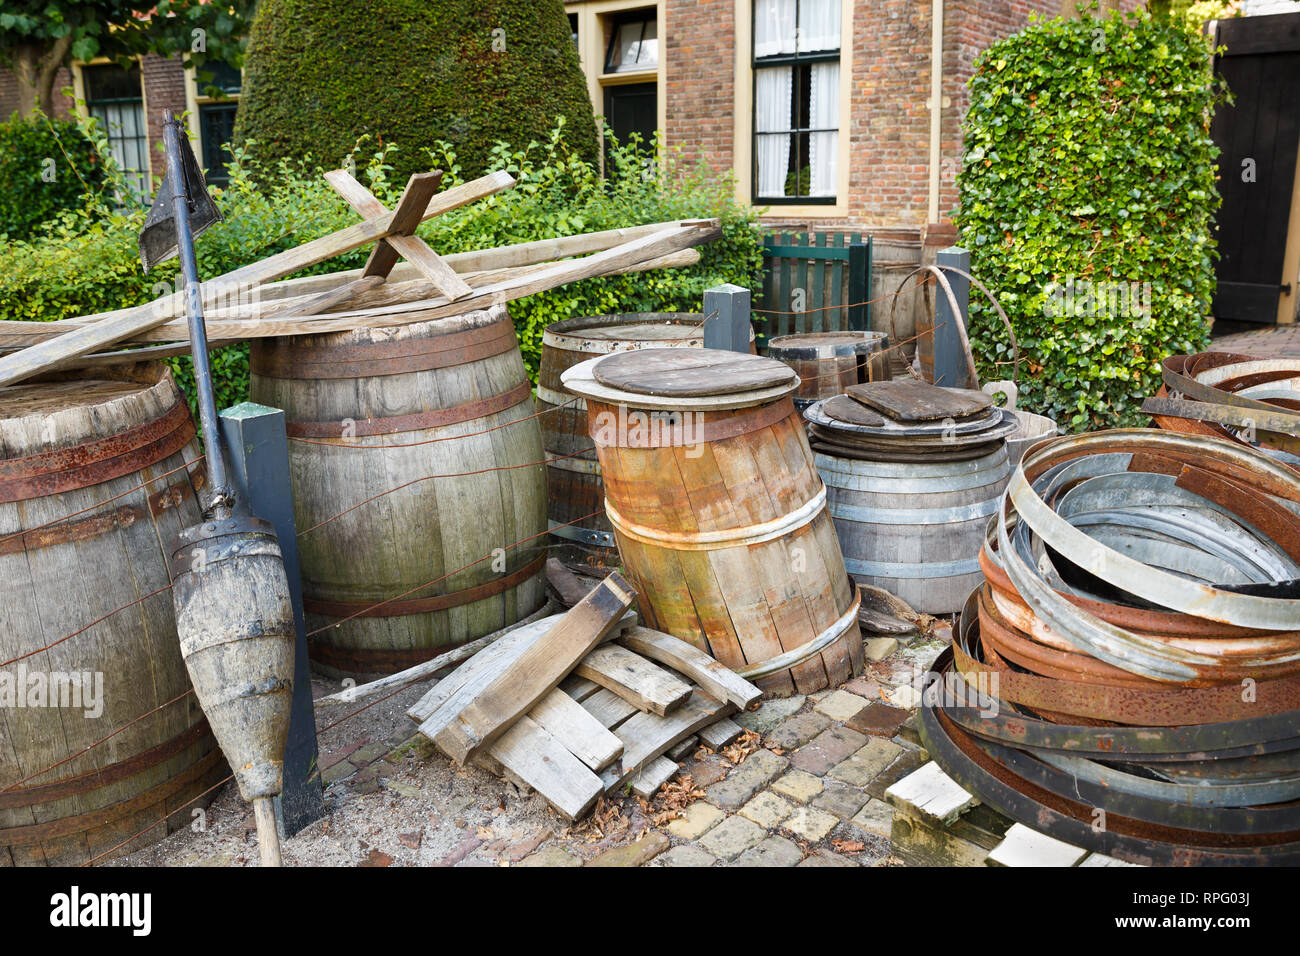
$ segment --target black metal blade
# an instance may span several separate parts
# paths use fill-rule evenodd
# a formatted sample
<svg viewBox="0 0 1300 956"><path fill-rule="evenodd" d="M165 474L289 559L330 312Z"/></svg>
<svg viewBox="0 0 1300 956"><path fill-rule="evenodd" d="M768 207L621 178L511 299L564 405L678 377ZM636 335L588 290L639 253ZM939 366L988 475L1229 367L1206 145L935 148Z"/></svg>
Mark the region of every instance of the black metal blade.
<svg viewBox="0 0 1300 956"><path fill-rule="evenodd" d="M164 176L139 238L139 252L142 265L146 274L157 264L178 255L178 250L172 203L172 185L168 176ZM184 176L183 188L187 198L192 234L196 237L207 227L223 218L208 193L206 183L188 139L181 136L181 165Z"/></svg>

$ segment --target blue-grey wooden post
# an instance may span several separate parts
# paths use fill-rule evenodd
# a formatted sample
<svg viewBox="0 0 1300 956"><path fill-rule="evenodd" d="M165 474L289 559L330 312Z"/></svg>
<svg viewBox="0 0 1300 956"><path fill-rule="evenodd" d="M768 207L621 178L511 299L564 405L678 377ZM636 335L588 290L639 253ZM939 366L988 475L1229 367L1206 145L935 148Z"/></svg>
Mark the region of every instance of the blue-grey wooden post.
<svg viewBox="0 0 1300 956"><path fill-rule="evenodd" d="M934 340L934 383L945 387L972 388L975 383L971 382L966 355L957 323L968 328L970 282L965 277L954 272L945 271L944 275L952 289L961 315L954 318L948 297L940 286L936 285L936 314ZM949 266L970 272L970 252L960 247L952 246L937 252L936 263L939 267Z"/></svg>
<svg viewBox="0 0 1300 956"><path fill-rule="evenodd" d="M289 733L285 748L283 791L277 801L286 835L293 835L324 814L322 785L318 763L318 752L302 599L301 574L289 470L285 417L282 411L246 401L221 413L220 423L231 466L231 481L240 500L245 501L254 515L272 523L279 541L289 585L296 628L296 656Z"/></svg>
<svg viewBox="0 0 1300 956"><path fill-rule="evenodd" d="M727 283L705 291L703 299L704 322L704 347L709 348L724 349L748 353L750 346L750 316L751 294L749 290L733 284Z"/></svg>

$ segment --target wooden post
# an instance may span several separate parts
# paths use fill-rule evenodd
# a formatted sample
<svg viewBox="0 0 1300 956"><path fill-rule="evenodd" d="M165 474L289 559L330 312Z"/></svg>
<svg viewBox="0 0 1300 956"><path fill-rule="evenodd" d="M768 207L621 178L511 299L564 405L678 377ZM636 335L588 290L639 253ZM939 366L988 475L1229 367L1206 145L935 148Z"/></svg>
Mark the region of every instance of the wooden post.
<svg viewBox="0 0 1300 956"><path fill-rule="evenodd" d="M704 323L704 344L706 348L723 349L748 353L749 349L751 292L734 284L727 283L705 291L703 301Z"/></svg>
<svg viewBox="0 0 1300 956"><path fill-rule="evenodd" d="M848 329L854 331L864 331L871 328L870 319L871 277L872 240L869 236L865 243L860 241L852 242L849 247L849 292Z"/></svg>
<svg viewBox="0 0 1300 956"><path fill-rule="evenodd" d="M238 500L246 503L254 515L273 524L282 552L292 602L297 635L290 726L285 749L283 789L277 801L287 837L293 835L324 814L322 785L318 763L318 752L305 631L299 555L297 545L284 412L247 401L220 413L222 434L230 460L231 480Z"/></svg>
<svg viewBox="0 0 1300 956"><path fill-rule="evenodd" d="M936 311L933 352L934 356L934 384L947 387L964 388L975 387L971 381L964 347L957 323L968 328L970 282L965 277L955 272L945 271L945 275L952 288L961 315L953 316L948 296L936 285L935 291ZM938 251L935 262L940 268L951 266L968 273L970 269L970 253L957 245Z"/></svg>

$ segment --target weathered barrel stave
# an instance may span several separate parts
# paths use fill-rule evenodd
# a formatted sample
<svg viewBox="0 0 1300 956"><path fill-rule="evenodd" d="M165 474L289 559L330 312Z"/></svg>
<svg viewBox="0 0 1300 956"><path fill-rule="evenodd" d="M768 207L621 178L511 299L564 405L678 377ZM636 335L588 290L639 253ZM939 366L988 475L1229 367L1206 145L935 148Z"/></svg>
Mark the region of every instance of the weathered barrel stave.
<svg viewBox="0 0 1300 956"><path fill-rule="evenodd" d="M308 379L258 374L255 362L254 399L286 410L292 435L295 422L365 422L447 411L469 415L465 420L425 427L376 425L382 432L290 442L290 457L309 631L327 628L311 637L313 667L327 676L369 677L398 670L524 618L544 603L545 455L525 369L504 308L419 325L292 339L276 346L293 374L311 373L317 366L293 367L294 356L328 348L365 349L396 344L416 357L405 364L437 366L379 375L383 368L363 367L365 377ZM468 336L470 342L446 359L418 362L418 351L435 349L441 336ZM430 610L411 610L412 601L436 605Z"/></svg>
<svg viewBox="0 0 1300 956"><path fill-rule="evenodd" d="M88 717L84 708L0 706L0 818L0 865L77 865L144 831L119 853L143 846L186 824L207 801L195 799L224 776L225 766L193 694L179 654L164 545L184 527L200 520L195 484L202 484L192 423L170 375L154 365L97 373L97 379L23 386L0 391L0 408L21 401L17 396L49 396L71 388L83 402L102 388L93 383L113 378L131 389L87 408L83 405L16 417L0 416L0 459L16 459L114 437L121 445L116 470L138 460L139 468L101 482L95 480L111 453L81 452L76 463L87 467L74 486L50 495L0 502L0 575L6 583L6 601L0 604L0 660L8 660L81 632L2 670L8 678L80 674L102 675L102 714ZM135 440L132 428L143 425L154 431ZM22 538L9 536L56 521Z"/></svg>

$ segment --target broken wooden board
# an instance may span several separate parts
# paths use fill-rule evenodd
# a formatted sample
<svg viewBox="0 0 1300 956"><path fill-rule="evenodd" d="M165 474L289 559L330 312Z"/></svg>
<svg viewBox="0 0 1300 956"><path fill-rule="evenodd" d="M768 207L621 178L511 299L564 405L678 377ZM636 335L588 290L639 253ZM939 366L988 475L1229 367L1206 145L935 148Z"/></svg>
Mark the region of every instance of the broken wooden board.
<svg viewBox="0 0 1300 956"><path fill-rule="evenodd" d="M578 665L574 672L577 676L586 678L614 692L641 710L664 716L683 704L691 693L690 685L625 647L609 645L594 649Z"/></svg>
<svg viewBox="0 0 1300 956"><path fill-rule="evenodd" d="M623 743L576 701L561 690L557 689L547 694L528 712L528 716L549 733L576 757L593 770L602 770L622 754Z"/></svg>
<svg viewBox="0 0 1300 956"><path fill-rule="evenodd" d="M701 690L695 690L684 704L666 717L645 713L637 713L614 729L614 733L625 744L622 756L599 774L607 791L613 791L626 783L672 746L732 711L734 705L707 697Z"/></svg>
<svg viewBox="0 0 1300 956"><path fill-rule="evenodd" d="M432 720L445 711L452 712L440 731L431 735L425 729L429 721L421 725L421 732L432 737L442 751L462 766L475 750L490 744L572 671L575 664L600 643L615 626L635 599L635 593L621 575L614 572L563 617L553 628L514 657L493 681L469 694L464 690L446 702Z"/></svg>
<svg viewBox="0 0 1300 956"><path fill-rule="evenodd" d="M761 697L762 692L755 686L703 651L684 641L659 631L641 627L632 627L619 637L617 643L649 659L671 667L689 680L699 685L711 696L718 700L727 700L739 710L744 711Z"/></svg>
<svg viewBox="0 0 1300 956"><path fill-rule="evenodd" d="M547 582L554 590L561 603L568 607L572 607L586 595L590 589L583 584L574 573L556 558L548 558L545 566Z"/></svg>
<svg viewBox="0 0 1300 956"><path fill-rule="evenodd" d="M570 820L575 820L590 809L602 791L602 781L551 734L528 716L521 716L490 748L489 752L505 768L534 788L559 812Z"/></svg>
<svg viewBox="0 0 1300 956"><path fill-rule="evenodd" d="M741 726L728 718L724 718L702 729L699 733L699 740L711 749L717 751L734 741L744 731Z"/></svg>
<svg viewBox="0 0 1300 956"><path fill-rule="evenodd" d="M634 705L608 689L599 688L597 692L583 699L580 704L604 726L612 729L635 714L642 713Z"/></svg>
<svg viewBox="0 0 1300 956"><path fill-rule="evenodd" d="M630 783L631 791L642 798L649 799L661 787L678 772L680 768L676 762L668 757L660 756L653 760L631 779Z"/></svg>
<svg viewBox="0 0 1300 956"><path fill-rule="evenodd" d="M918 818L942 825L951 823L966 810L978 803L978 798L968 792L944 772L937 762L930 761L912 773L895 783L886 790L886 799L897 808Z"/></svg>
<svg viewBox="0 0 1300 956"><path fill-rule="evenodd" d="M1015 823L1008 831L1002 842L990 851L985 861L987 866L1014 867L1071 867L1079 865L1088 854L1087 850L1038 832L1020 823Z"/></svg>
<svg viewBox="0 0 1300 956"><path fill-rule="evenodd" d="M950 418L959 419L977 414L989 408L993 398L979 390L947 388L925 382L906 380L866 383L849 386L843 392L852 398L898 422L925 422Z"/></svg>

